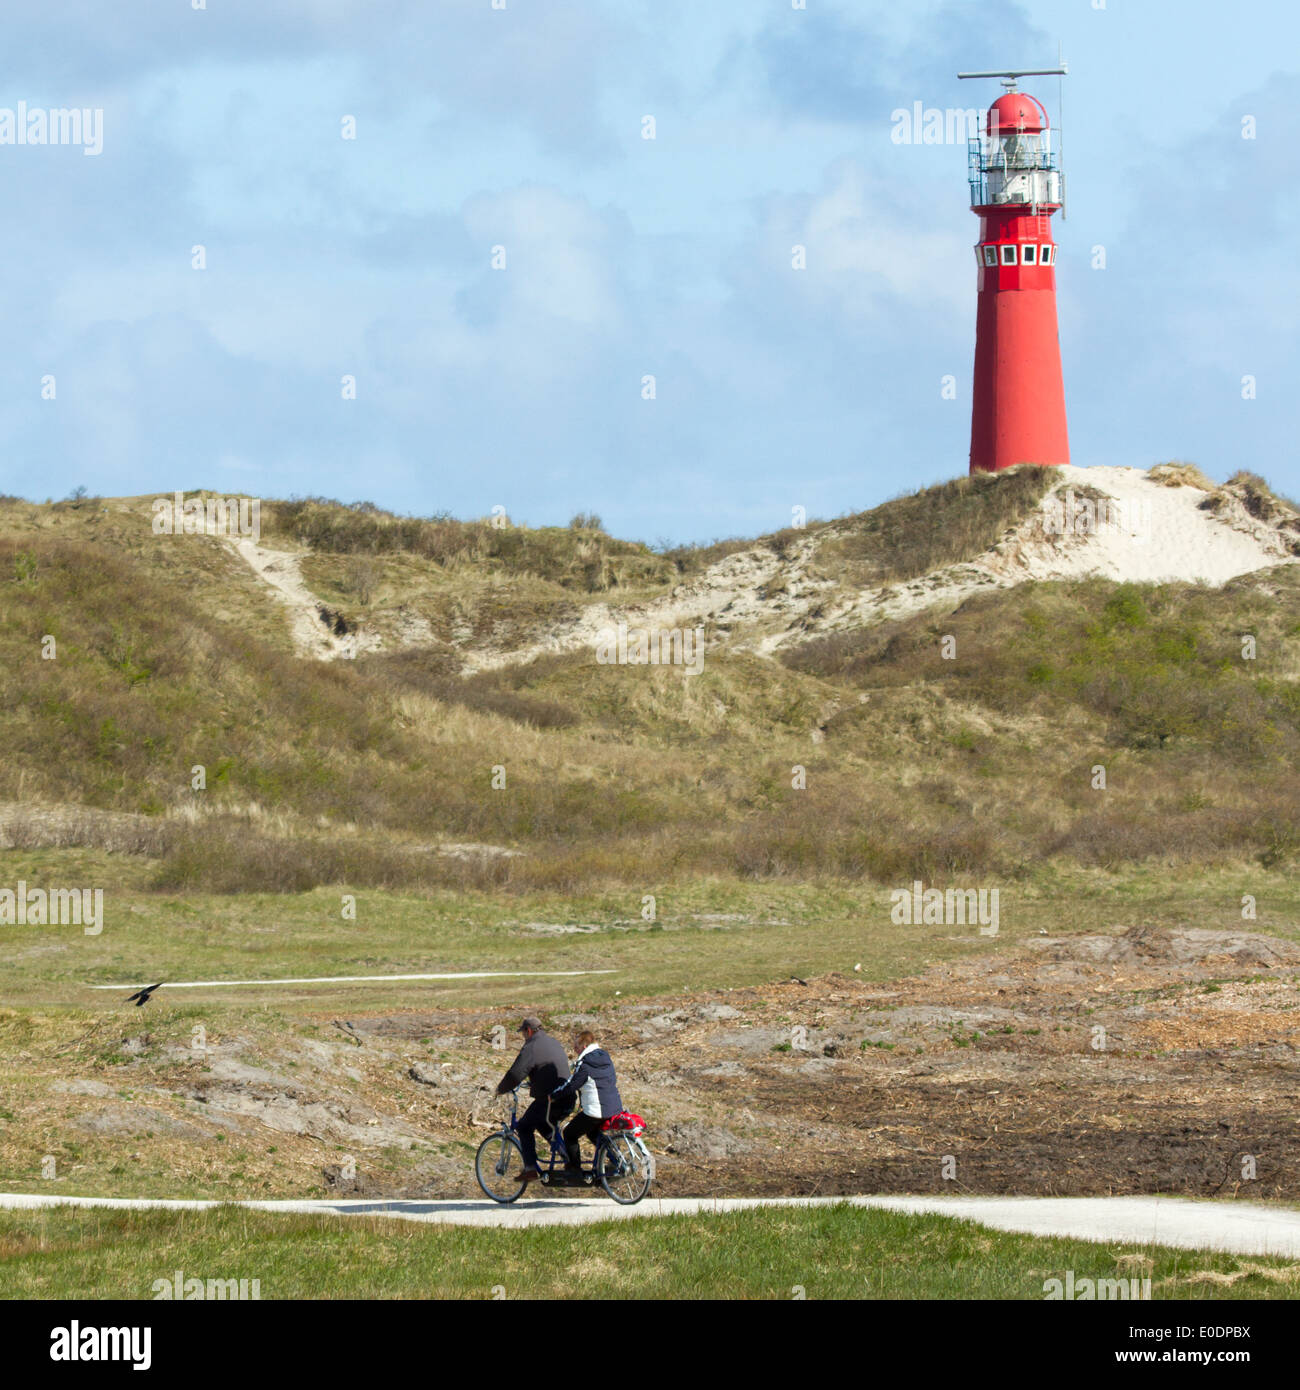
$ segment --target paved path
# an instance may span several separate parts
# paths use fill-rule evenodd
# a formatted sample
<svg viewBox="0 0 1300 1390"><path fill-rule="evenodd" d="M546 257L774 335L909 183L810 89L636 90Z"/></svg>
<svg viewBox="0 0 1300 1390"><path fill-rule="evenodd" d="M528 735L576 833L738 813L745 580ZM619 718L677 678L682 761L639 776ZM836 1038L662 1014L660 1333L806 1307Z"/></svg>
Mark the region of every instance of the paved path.
<svg viewBox="0 0 1300 1390"><path fill-rule="evenodd" d="M463 972L342 976L338 977L296 977L273 979L203 981L193 982L165 981L164 985L167 990L182 988L215 988L219 987L380 981L412 981L540 977L566 977L613 973L617 973L614 968L605 969L558 971L475 971ZM147 982L135 983L128 982L120 984L99 984L86 986L91 989L116 991L145 988Z"/></svg>
<svg viewBox="0 0 1300 1390"><path fill-rule="evenodd" d="M508 1208L480 1199L423 1201L346 1199L328 1200L246 1201L237 1205L257 1210L311 1214L374 1215L437 1223L511 1228L541 1225L573 1225L613 1219L740 1210L761 1206L823 1206L839 1202L903 1212L932 1213L966 1219L1000 1230L1125 1244L1148 1243L1182 1248L1219 1250L1243 1254L1300 1258L1300 1210L1239 1202L1219 1202L1145 1196L1093 1198L867 1196L843 1198L648 1198L634 1207L622 1207L606 1199L536 1197L531 1194ZM0 1207L23 1209L67 1205L133 1208L203 1209L223 1205L215 1201L84 1197L37 1194L0 1194Z"/></svg>

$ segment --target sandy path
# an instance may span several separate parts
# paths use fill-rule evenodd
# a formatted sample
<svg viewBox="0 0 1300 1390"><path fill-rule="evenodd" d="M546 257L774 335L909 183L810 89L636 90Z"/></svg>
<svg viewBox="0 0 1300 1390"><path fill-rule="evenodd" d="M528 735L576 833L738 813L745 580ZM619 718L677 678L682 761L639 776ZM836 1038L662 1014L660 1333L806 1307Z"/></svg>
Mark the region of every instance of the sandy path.
<svg viewBox="0 0 1300 1390"><path fill-rule="evenodd" d="M1033 1235L1230 1252L1243 1255L1300 1258L1300 1211L1236 1202L1216 1202L1154 1197L1034 1198L924 1197L648 1198L633 1208L602 1199L527 1197L507 1208L484 1200L396 1200L244 1201L236 1205L260 1211L306 1214L375 1215L440 1224L513 1228L546 1225L574 1225L635 1217L706 1214L767 1206L798 1207L846 1202L855 1206L968 1219L990 1228ZM186 1199L127 1199L34 1194L0 1194L0 1208L25 1209L70 1205L124 1209L154 1208L200 1210L225 1205L221 1202Z"/></svg>
<svg viewBox="0 0 1300 1390"><path fill-rule="evenodd" d="M365 651L375 649L381 644L377 636L357 632L337 636L322 615L323 604L308 588L301 576L299 554L269 549L248 539L231 542L232 547L289 611L293 640L300 654L322 660L353 658Z"/></svg>

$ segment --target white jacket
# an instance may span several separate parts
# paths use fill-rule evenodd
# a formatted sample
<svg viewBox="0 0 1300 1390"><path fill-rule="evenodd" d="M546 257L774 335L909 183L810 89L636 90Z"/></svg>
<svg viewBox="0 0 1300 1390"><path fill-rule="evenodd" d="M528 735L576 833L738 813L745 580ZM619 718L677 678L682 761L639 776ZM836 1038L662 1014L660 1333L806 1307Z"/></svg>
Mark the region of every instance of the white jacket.
<svg viewBox="0 0 1300 1390"><path fill-rule="evenodd" d="M595 1043L585 1048L575 1060L573 1071L569 1081L557 1089L557 1093L568 1091L576 1092L583 1113L594 1118L608 1118L621 1112L624 1107L618 1092L613 1064L608 1054Z"/></svg>

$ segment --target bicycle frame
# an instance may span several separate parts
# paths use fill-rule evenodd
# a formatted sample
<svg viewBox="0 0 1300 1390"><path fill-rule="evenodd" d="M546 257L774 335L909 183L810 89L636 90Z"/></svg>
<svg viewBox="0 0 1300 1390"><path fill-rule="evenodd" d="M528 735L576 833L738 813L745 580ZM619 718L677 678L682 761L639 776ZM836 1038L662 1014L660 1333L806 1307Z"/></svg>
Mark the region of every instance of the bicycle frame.
<svg viewBox="0 0 1300 1390"><path fill-rule="evenodd" d="M615 1202L625 1205L634 1204L648 1194L654 1177L654 1161L638 1136L602 1130L591 1136L594 1146L591 1163L569 1169L561 1125L571 1112L555 1116L549 1096L542 1123L547 1126L548 1149L544 1158L539 1156L537 1174L541 1187L582 1186L602 1188ZM509 1204L521 1197L528 1184L523 1176L505 1178L523 1158L523 1143L520 1137L518 1087L510 1092L510 1108L508 1120L503 1114L500 1128L484 1139L475 1154L475 1169L479 1186L492 1201ZM630 1178L631 1188L617 1187ZM499 1180L506 1179L503 1189Z"/></svg>
<svg viewBox="0 0 1300 1390"><path fill-rule="evenodd" d="M543 1182L547 1180L558 1170L567 1171L567 1150L561 1134L561 1122L569 1117L569 1113L553 1122L550 1117L550 1100L548 1096L547 1111L547 1122L550 1126L550 1133L547 1139L549 1151L545 1160L538 1154L539 1174L544 1174ZM580 1164L579 1171L589 1178L594 1175L596 1154L607 1142L604 1132L598 1132L594 1138L591 1162ZM511 1092L511 1111L508 1126L503 1124L503 1131L518 1135L518 1088Z"/></svg>

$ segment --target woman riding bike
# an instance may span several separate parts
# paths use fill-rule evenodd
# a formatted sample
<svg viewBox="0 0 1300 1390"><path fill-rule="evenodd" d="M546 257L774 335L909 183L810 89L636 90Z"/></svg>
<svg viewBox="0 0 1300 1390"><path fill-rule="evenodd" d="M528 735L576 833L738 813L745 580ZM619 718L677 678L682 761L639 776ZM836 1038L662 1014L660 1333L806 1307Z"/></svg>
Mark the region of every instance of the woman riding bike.
<svg viewBox="0 0 1300 1390"><path fill-rule="evenodd" d="M581 1139L586 1137L594 1140L601 1130L604 1121L623 1112L624 1107L618 1091L614 1066L609 1054L598 1045L594 1033L583 1030L575 1040L576 1058L571 1076L552 1091L552 1099L562 1104L576 1094L580 1103L580 1113L562 1130L566 1153L566 1169L573 1171L581 1168Z"/></svg>

